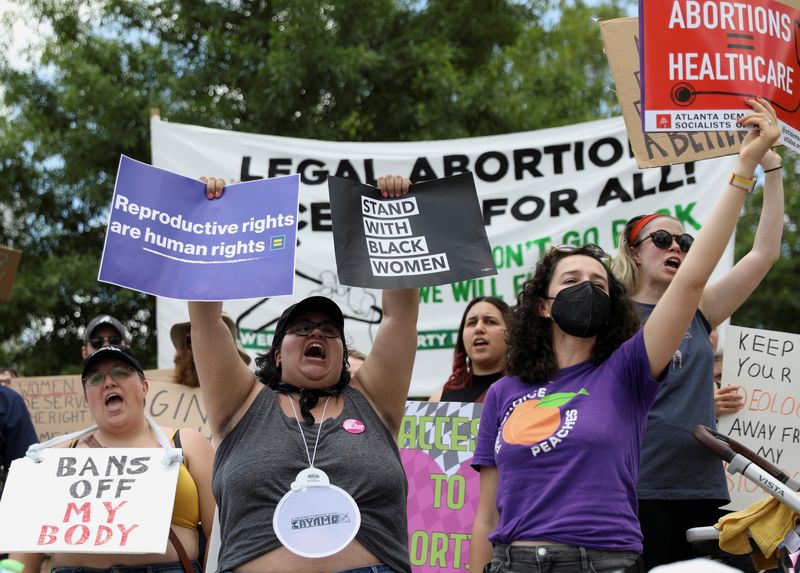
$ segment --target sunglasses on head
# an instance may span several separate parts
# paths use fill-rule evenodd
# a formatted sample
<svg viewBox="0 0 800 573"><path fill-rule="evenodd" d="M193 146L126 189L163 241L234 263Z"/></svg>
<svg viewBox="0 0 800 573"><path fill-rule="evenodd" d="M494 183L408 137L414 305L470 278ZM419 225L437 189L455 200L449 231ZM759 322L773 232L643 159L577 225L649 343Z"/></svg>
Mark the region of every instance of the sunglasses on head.
<svg viewBox="0 0 800 573"><path fill-rule="evenodd" d="M611 256L600 247L597 245L589 243L584 245L554 245L550 247L549 254L557 253L562 254L576 254L579 250L579 254L584 254L591 256L607 266L609 266L611 261Z"/></svg>
<svg viewBox="0 0 800 573"><path fill-rule="evenodd" d="M97 348L101 348L105 342L111 345L120 345L122 342L122 337L117 335L112 336L93 336L88 339L92 347Z"/></svg>
<svg viewBox="0 0 800 573"><path fill-rule="evenodd" d="M686 233L680 235L672 234L665 230L657 230L636 242L633 246L637 247L650 238L656 247L663 250L670 248L674 240L678 245L681 251L685 253L688 252L694 240L692 236Z"/></svg>

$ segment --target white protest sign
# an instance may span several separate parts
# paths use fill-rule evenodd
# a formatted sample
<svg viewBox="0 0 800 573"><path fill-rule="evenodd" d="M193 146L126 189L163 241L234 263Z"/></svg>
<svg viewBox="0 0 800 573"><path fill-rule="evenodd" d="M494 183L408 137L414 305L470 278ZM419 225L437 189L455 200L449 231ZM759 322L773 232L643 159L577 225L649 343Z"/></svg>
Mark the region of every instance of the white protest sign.
<svg viewBox="0 0 800 573"><path fill-rule="evenodd" d="M722 385L741 385L745 406L738 414L722 416L718 423L719 431L749 448L796 479L800 476L800 383L800 335L780 332L730 326L726 330L723 362ZM763 490L739 474L727 475L731 502L727 509L739 510L767 496Z"/></svg>
<svg viewBox="0 0 800 573"><path fill-rule="evenodd" d="M443 385L450 373L457 329L465 306L475 296L495 294L511 304L538 260L552 245L596 243L613 253L628 218L656 211L672 214L682 222L687 232L695 235L709 216L737 158L728 157L640 171L630 153L625 127L621 117L550 129L463 139L387 143L322 141L225 131L152 119L152 165L191 177L206 175L245 180L299 173L300 179L294 297L226 301L225 309L238 323L240 341L253 356L269 349L276 321L287 305L309 295L327 296L339 304L344 314L347 343L365 353L371 349L381 314L381 294L378 290L341 285L337 273L327 178L328 174L372 184L382 174L402 174L417 182L473 172L482 217L497 275L420 288L421 305L418 322L418 345L410 396L428 396ZM167 334L174 323L188 320L187 304L160 297L157 302L157 332ZM158 365L163 369L172 366L175 350L169 336L158 335ZM464 225L462 211L454 208L440 217L442 230ZM720 273L730 268L734 253L731 245L716 270ZM225 206L225 197L216 203Z"/></svg>
<svg viewBox="0 0 800 573"><path fill-rule="evenodd" d="M163 464L164 450L159 448L52 448L41 451L42 460L39 464L26 457L13 461L0 504L0 552L158 553L163 554L166 550L180 463Z"/></svg>

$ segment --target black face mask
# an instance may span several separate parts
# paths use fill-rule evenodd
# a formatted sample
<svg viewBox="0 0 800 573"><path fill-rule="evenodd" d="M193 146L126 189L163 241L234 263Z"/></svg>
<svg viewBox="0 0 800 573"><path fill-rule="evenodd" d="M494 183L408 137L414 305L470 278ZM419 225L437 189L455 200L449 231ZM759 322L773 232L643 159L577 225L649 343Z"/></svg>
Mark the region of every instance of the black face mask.
<svg viewBox="0 0 800 573"><path fill-rule="evenodd" d="M601 288L587 281L561 290L556 296L551 306L551 312L554 322L565 332L570 335L585 338L595 337L608 322L610 307L610 298Z"/></svg>

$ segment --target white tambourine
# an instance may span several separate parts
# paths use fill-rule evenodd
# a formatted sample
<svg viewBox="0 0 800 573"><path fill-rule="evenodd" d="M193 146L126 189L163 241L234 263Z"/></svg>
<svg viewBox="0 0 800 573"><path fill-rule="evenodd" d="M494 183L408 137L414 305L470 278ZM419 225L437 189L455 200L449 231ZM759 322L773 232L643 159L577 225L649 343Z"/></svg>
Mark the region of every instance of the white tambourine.
<svg viewBox="0 0 800 573"><path fill-rule="evenodd" d="M326 474L317 468L311 467L300 472L288 491L279 502L273 515L273 527L277 537L284 547L298 555L311 558L322 558L337 553L346 547L355 537L360 528L361 518L359 509L354 499L344 490L331 484Z"/></svg>

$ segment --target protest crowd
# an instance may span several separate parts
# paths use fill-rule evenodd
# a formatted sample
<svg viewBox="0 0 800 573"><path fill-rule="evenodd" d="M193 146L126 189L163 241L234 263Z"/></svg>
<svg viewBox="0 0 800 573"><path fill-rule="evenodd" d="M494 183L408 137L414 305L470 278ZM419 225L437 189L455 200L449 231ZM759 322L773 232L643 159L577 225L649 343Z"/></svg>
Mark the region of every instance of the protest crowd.
<svg viewBox="0 0 800 573"><path fill-rule="evenodd" d="M596 205L585 207L575 188L537 189L515 200L490 196L480 206L467 156L450 149L441 178L420 155L409 176L371 173L361 182L348 160L327 177L328 204L301 205L299 189L318 160L305 159L295 173L274 157L266 178L249 177L249 155L237 180L210 173L187 177L122 156L111 206L98 281L180 302L181 318L156 334L169 342L169 368L148 371L123 308L111 308L87 321L75 343L75 376L54 377L0 365L0 573L415 573L467 571L490 573L643 573L799 570L800 533L794 508L778 500L779 486L759 478L771 498L736 513L723 508L732 501L731 467L744 476L717 425L757 402L743 387L724 383L718 334L779 261L786 215L780 112L786 109L769 99L736 95L744 111L731 119L742 132L725 174L695 225L692 201L615 220L610 241L595 228L565 231L566 245L537 234L540 214L574 213L674 191L699 179L694 164L663 168L651 188L633 173L630 197L619 173L607 178ZM482 184L512 172L518 181L563 171L565 160L578 172L626 160L626 145L601 133L591 146L582 141L484 153L473 163ZM688 84L753 67L760 82L791 93L792 68L747 54L723 59L678 52L668 61L681 82L668 96L682 105L706 93ZM737 11L757 33L761 20L777 42L792 37L778 10L745 11L741 3L722 2L719 14L694 2L675 2L671 22L678 28L730 28ZM309 276L295 267L299 228L306 225L329 233L336 275ZM720 269L750 192L763 186L760 217L747 253L728 269ZM423 375L418 349L437 346L449 352L443 379L415 395L415 378ZM427 302L459 281L458 311L421 333ZM490 246L486 229L505 214L529 234L516 250ZM636 120L664 132L692 127L679 115L644 113ZM495 290L494 276L517 261L513 298ZM242 321L266 301L281 311L251 330ZM795 348L757 334L750 340L771 357ZM715 525L712 551L686 535ZM68 429L51 414L59 400L75 412ZM699 441L700 427L723 442L722 454ZM228 301L262 300L236 317ZM800 430L786 427L780 440L800 443ZM270 334L259 353L243 341ZM771 465L787 489L800 484ZM195 164L218 166L192 148ZM770 440L776 428L751 426ZM295 280L314 284L298 297ZM146 193L156 190L162 203L150 205ZM369 335L354 342L353 331L362 326ZM259 194L270 213L254 208Z"/></svg>

